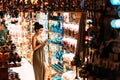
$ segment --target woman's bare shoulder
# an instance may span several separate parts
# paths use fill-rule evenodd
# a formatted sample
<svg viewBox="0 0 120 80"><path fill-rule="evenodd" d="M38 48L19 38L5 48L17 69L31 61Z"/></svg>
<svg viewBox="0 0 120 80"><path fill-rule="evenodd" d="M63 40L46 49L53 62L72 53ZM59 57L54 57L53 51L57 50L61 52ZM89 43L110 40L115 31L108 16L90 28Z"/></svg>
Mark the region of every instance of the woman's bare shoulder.
<svg viewBox="0 0 120 80"><path fill-rule="evenodd" d="M33 34L32 39L36 39L38 37L34 35Z"/></svg>

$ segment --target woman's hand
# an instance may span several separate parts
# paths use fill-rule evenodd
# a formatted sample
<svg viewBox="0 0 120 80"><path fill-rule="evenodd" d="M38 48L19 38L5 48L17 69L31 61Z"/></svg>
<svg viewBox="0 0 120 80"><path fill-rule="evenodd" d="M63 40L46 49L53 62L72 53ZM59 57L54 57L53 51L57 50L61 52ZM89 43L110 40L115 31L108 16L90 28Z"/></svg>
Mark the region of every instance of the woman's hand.
<svg viewBox="0 0 120 80"><path fill-rule="evenodd" d="M43 41L42 46L44 46L48 43L44 42Z"/></svg>

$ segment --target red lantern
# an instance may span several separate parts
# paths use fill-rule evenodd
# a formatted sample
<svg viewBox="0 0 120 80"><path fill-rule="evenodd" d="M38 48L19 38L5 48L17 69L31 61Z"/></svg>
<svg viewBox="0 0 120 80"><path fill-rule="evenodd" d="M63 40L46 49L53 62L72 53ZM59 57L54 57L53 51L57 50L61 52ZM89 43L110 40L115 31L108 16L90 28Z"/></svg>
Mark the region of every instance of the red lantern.
<svg viewBox="0 0 120 80"><path fill-rule="evenodd" d="M0 31L1 31L5 28L4 27L2 24L0 27Z"/></svg>

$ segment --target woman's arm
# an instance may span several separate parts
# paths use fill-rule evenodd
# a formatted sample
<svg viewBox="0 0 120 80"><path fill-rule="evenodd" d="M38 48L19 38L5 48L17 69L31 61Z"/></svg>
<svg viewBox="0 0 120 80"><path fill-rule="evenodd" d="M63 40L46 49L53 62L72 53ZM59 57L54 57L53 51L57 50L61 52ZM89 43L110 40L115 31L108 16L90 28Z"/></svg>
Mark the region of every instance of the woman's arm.
<svg viewBox="0 0 120 80"><path fill-rule="evenodd" d="M44 46L46 44L44 42L36 46L36 39L34 35L32 38L32 47L33 51L37 50L39 48Z"/></svg>

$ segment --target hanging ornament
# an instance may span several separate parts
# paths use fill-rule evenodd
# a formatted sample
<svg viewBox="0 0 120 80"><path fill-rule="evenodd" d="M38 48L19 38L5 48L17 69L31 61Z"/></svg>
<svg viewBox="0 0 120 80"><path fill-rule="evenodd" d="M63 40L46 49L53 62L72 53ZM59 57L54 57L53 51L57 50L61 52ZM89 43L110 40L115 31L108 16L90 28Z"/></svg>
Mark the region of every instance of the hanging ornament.
<svg viewBox="0 0 120 80"><path fill-rule="evenodd" d="M80 6L81 6L81 10L82 8L83 10L85 3L86 0L82 0Z"/></svg>
<svg viewBox="0 0 120 80"><path fill-rule="evenodd" d="M110 3L113 5L120 5L120 0L110 0Z"/></svg>
<svg viewBox="0 0 120 80"><path fill-rule="evenodd" d="M116 11L116 12L119 18L120 16L120 6L119 6Z"/></svg>
<svg viewBox="0 0 120 80"><path fill-rule="evenodd" d="M119 29L120 27L120 19L115 19L110 22L112 23L110 23L112 28Z"/></svg>

